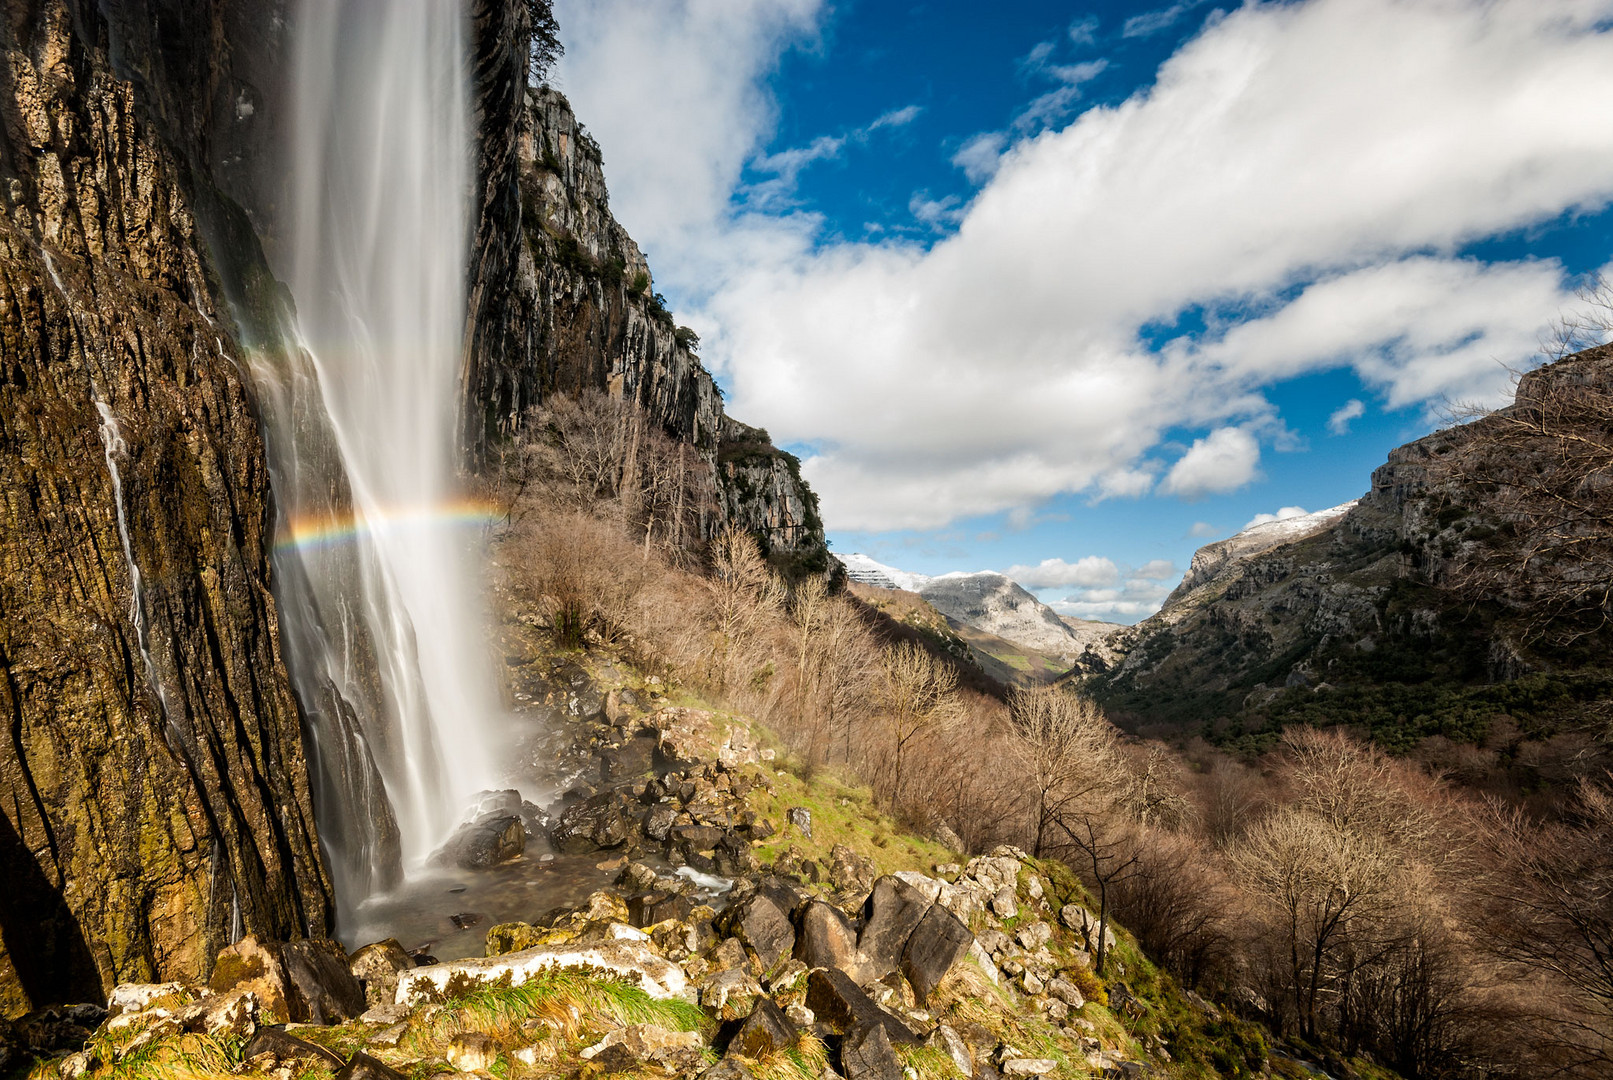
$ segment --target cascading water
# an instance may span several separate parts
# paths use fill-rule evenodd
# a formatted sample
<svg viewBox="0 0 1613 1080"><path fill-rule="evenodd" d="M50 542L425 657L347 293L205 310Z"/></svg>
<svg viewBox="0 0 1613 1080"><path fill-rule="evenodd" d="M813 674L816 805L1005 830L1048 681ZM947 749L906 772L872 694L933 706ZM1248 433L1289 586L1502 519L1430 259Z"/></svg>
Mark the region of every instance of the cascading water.
<svg viewBox="0 0 1613 1080"><path fill-rule="evenodd" d="M464 13L448 0L304 0L296 14L288 225L279 268L295 299L294 349L258 351L251 362L263 410L281 522L277 585L292 673L309 717L321 827L345 919L364 898L395 883L399 866L417 865L442 843L475 792L496 783L501 711L487 654L481 605L462 527L469 510L458 494L457 420L471 185Z"/></svg>

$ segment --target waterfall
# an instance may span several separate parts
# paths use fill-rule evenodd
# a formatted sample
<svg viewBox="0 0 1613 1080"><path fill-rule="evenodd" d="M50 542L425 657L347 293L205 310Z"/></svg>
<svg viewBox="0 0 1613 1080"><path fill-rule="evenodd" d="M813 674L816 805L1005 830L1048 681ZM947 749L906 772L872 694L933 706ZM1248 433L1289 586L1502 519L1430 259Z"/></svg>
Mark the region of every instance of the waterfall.
<svg viewBox="0 0 1613 1080"><path fill-rule="evenodd" d="M249 362L264 416L280 524L276 586L291 672L307 714L320 831L336 880L340 918L438 848L477 791L496 784L501 709L486 648L485 623L465 525L477 512L459 494L458 418L472 183L466 33L460 5L442 0L303 0L296 14L286 221L276 267L296 303L289 348L257 350Z"/></svg>

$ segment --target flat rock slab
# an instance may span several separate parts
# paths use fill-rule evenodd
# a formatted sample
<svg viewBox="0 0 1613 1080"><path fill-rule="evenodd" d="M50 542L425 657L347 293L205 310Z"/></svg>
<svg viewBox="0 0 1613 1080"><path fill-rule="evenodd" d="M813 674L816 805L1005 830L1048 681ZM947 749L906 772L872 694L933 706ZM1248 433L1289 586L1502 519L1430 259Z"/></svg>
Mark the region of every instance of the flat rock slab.
<svg viewBox="0 0 1613 1080"><path fill-rule="evenodd" d="M877 966L876 977L898 969L908 939L925 915L931 903L920 890L897 877L886 875L875 882L865 905L865 924L858 939L858 949Z"/></svg>
<svg viewBox="0 0 1613 1080"><path fill-rule="evenodd" d="M677 999L693 1002L696 998L683 969L658 955L641 941L619 940L586 945L540 946L495 957L467 959L415 968L400 975L396 1003L412 1005L459 995L476 988L494 985L518 986L547 971L555 969L590 969L627 979L658 999Z"/></svg>
<svg viewBox="0 0 1613 1080"><path fill-rule="evenodd" d="M921 1003L930 995L956 963L967 956L975 940L967 926L948 910L938 905L931 907L914 929L906 944L901 961L902 971Z"/></svg>
<svg viewBox="0 0 1613 1080"><path fill-rule="evenodd" d="M903 1070L896 1056L888 1033L884 1027L875 1025L853 1032L847 1036L841 1048L841 1061L842 1071L847 1080L903 1080Z"/></svg>

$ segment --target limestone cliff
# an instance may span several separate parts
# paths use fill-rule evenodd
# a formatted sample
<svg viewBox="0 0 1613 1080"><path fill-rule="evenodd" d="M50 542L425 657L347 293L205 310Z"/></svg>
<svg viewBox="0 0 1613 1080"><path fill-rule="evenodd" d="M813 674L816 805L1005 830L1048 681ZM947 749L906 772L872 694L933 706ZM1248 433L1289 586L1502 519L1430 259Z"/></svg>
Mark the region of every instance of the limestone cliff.
<svg viewBox="0 0 1613 1080"><path fill-rule="evenodd" d="M1542 399L1596 427L1606 423L1559 393L1574 386L1613 400L1613 349L1604 347L1531 372L1521 381L1516 405L1469 424L1449 428L1392 451L1360 501L1296 521L1272 523L1202 549L1183 583L1157 615L1108 636L1109 657L1089 649L1076 678L1134 727L1201 730L1258 746L1286 722L1345 723L1365 727L1383 744L1402 749L1429 735L1476 742L1501 715L1543 735L1613 703L1613 680L1605 672L1605 587L1606 520L1612 513L1600 469L1575 473L1567 447L1578 440L1571 430L1558 435L1536 430ZM1550 524L1529 516L1539 485L1560 483L1574 492L1575 516L1552 551ZM1577 615L1549 607L1552 581L1584 579L1594 609Z"/></svg>
<svg viewBox="0 0 1613 1080"><path fill-rule="evenodd" d="M800 478L796 458L772 446L765 433L725 416L720 390L695 353L691 337L676 326L658 295L643 253L610 212L600 147L579 123L563 95L548 87L528 92L518 125L501 111L509 82L491 78L483 87L484 140L494 131L515 138L513 164L484 149L492 225L477 258L486 280L474 286L472 306L479 313L467 370L467 441L477 455L520 430L527 410L552 393L598 388L635 401L670 434L695 446L713 467L716 486L712 500L721 510L712 527L731 522L758 534L772 553L810 568L825 568L827 551L813 493ZM518 199L511 200L509 183L496 179L500 168L512 168ZM514 237L515 250L506 252L499 246Z"/></svg>
<svg viewBox="0 0 1613 1080"><path fill-rule="evenodd" d="M231 73L227 36L244 55L251 28L276 17L272 4L1 2L0 34L7 78L0 90L0 298L7 314L0 335L0 709L7 718L0 759L0 1011L94 996L116 982L206 976L215 953L243 930L278 939L325 931L330 918L329 888L318 851L297 704L282 661L277 609L269 588L272 511L264 446L241 373L238 334L218 299L221 279L263 272L250 224L214 183L212 166L233 153L235 120L251 114L252 89Z"/></svg>

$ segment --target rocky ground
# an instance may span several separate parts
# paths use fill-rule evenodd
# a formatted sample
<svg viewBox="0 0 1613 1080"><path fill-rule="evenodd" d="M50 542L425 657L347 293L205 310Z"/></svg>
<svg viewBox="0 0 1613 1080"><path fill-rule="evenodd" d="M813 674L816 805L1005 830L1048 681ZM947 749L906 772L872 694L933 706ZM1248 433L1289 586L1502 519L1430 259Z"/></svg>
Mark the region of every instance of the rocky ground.
<svg viewBox="0 0 1613 1080"><path fill-rule="evenodd" d="M494 794L457 849L470 861L587 856L615 882L578 902L487 930L485 957L441 962L387 940L348 953L333 941L239 942L223 953L207 985L120 985L107 1005L37 1013L5 1033L9 1067L37 1078L262 1075L367 1078L453 1074L503 1078L598 1075L881 1078L1259 1074L1272 1069L1259 1031L1170 986L1121 934L1104 979L1090 969L1096 927L1088 899L1066 870L1007 847L967 861L930 840L908 835L871 805L868 794L818 773L809 782L786 770L747 720L677 702L623 665L591 666L606 685L573 674L559 697L580 706L556 762L587 756L594 765L547 814Z"/></svg>

